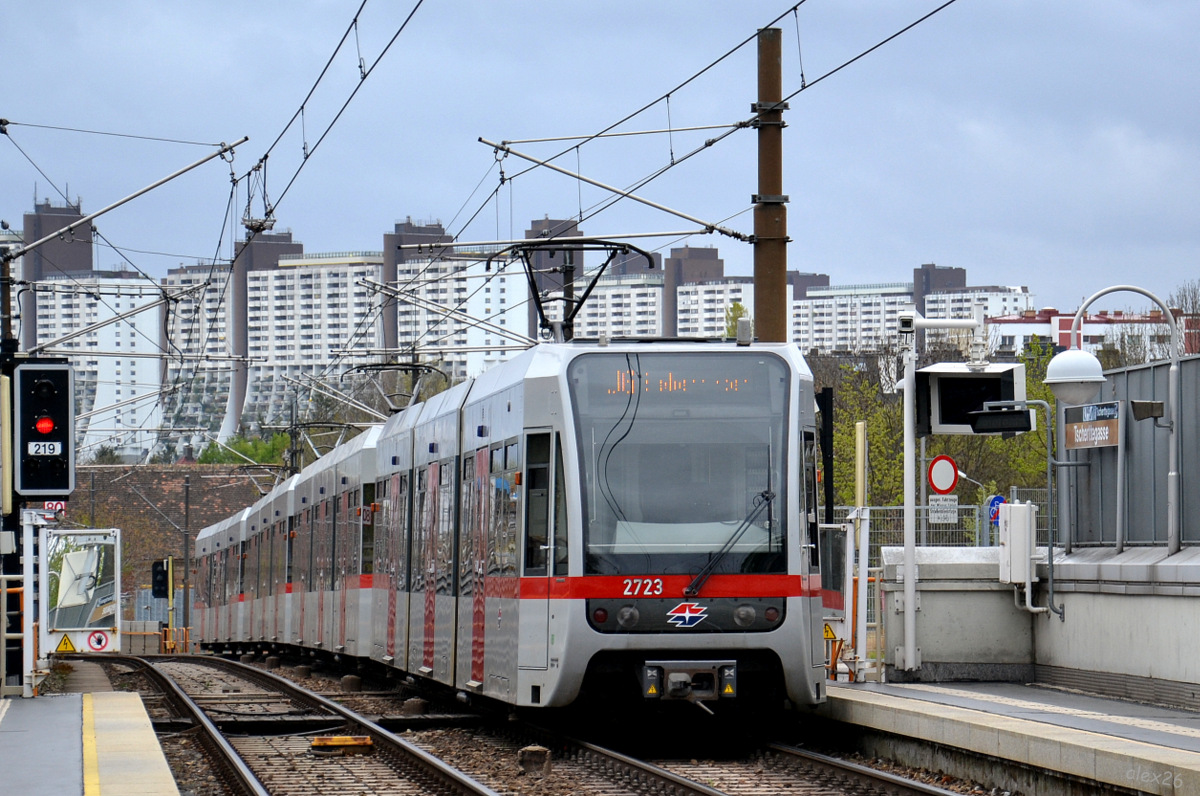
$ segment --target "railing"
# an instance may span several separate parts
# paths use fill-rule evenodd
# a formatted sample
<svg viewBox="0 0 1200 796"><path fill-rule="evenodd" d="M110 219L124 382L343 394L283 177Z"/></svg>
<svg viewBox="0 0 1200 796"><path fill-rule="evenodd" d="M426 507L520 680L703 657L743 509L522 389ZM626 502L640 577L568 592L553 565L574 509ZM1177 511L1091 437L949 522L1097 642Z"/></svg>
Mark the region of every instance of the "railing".
<svg viewBox="0 0 1200 796"><path fill-rule="evenodd" d="M882 620L884 615L883 593L880 587L883 576L882 567L869 568L867 611L867 643L866 656L868 664L864 674L867 681L884 682L883 674L887 648L885 626Z"/></svg>
<svg viewBox="0 0 1200 796"><path fill-rule="evenodd" d="M882 583L883 573L880 549L885 546L902 546L904 542L904 508L898 506L870 507L867 594L865 607L857 609L858 580L857 565L849 587L848 601L842 618L828 617L829 621L838 620L845 629L846 637L829 642L827 653L836 657L847 667L849 677L872 681L882 681L887 647L883 620L884 613ZM919 546L990 546L996 544L996 537L984 507L968 505L949 508L921 506L916 507L916 541ZM866 610L866 648L860 652L852 651L857 610ZM833 509L836 524L844 524L853 508L843 506ZM838 678L838 667L834 663L829 670L831 678ZM844 552L849 555L851 541Z"/></svg>
<svg viewBox="0 0 1200 796"><path fill-rule="evenodd" d="M1047 501L1047 488L1023 488L1014 486L1010 488L1009 503L1026 502L1031 502L1038 506L1037 517L1037 536L1039 545L1046 545L1049 538L1049 507Z"/></svg>
<svg viewBox="0 0 1200 796"><path fill-rule="evenodd" d="M24 618L24 599L23 576L19 574L0 575L0 597L3 601L4 611L0 619L3 623L2 643L0 643L0 696L20 696L24 694L23 673L10 673L7 669L10 649L21 649L24 642L23 622ZM8 685L9 676L14 674L18 677L15 685ZM14 601L18 604L14 611L9 604Z"/></svg>
<svg viewBox="0 0 1200 796"><path fill-rule="evenodd" d="M994 530L988 522L983 507L972 505L961 505L953 510L954 522L939 522L941 507L916 506L916 545L921 546L994 546L996 542ZM904 508L900 506L870 507L870 536L869 567L882 567L879 551L882 546L902 546L904 542ZM848 514L852 511L851 507L839 506L834 508L834 520L838 523L845 522Z"/></svg>

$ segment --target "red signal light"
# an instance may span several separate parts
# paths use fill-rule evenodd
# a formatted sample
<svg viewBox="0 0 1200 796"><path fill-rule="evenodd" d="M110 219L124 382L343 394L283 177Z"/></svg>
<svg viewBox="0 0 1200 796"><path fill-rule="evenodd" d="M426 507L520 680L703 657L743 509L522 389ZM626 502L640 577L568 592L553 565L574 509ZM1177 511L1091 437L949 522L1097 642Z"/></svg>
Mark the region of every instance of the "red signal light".
<svg viewBox="0 0 1200 796"><path fill-rule="evenodd" d="M42 434L49 434L53 432L55 428L55 423L52 417L46 416L41 416L35 422L35 427L36 431Z"/></svg>

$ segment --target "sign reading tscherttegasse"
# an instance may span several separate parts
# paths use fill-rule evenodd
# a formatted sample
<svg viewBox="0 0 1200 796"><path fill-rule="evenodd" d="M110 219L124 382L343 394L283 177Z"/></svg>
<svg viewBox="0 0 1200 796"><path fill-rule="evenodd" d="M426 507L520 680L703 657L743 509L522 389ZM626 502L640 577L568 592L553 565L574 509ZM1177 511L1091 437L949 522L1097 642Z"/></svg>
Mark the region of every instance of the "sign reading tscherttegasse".
<svg viewBox="0 0 1200 796"><path fill-rule="evenodd" d="M1067 408L1065 413L1066 449L1074 449L1115 446L1119 445L1119 402L1108 402Z"/></svg>

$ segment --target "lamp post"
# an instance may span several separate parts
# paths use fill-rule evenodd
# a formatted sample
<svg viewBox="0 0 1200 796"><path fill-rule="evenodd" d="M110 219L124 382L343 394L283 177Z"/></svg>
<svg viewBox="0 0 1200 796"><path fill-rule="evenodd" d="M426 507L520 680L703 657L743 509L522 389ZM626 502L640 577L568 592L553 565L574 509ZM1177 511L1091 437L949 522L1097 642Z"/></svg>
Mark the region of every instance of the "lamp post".
<svg viewBox="0 0 1200 796"><path fill-rule="evenodd" d="M1118 285L1103 289L1085 300L1076 312L1071 329L1071 348L1054 356L1048 364L1044 381L1061 404L1083 404L1093 399L1104 381L1102 368L1097 358L1080 347L1079 331L1085 310L1096 300L1111 293L1123 291L1135 292L1150 299L1162 309L1171 332L1170 363L1168 374L1168 397L1170 405L1170 419L1166 425L1169 430L1168 445L1167 502L1167 534L1168 556L1181 550L1180 520L1181 508L1178 471L1179 449L1179 400L1178 396L1179 374L1179 332L1175 318L1165 303L1153 293L1135 286Z"/></svg>
<svg viewBox="0 0 1200 796"><path fill-rule="evenodd" d="M982 491L985 487L982 483L972 478L966 474L960 469L958 469L957 474L959 478L970 482L978 486Z"/></svg>
<svg viewBox="0 0 1200 796"><path fill-rule="evenodd" d="M922 329L969 329L975 331L975 340L982 351L984 319L983 305L976 305L973 319L927 319L914 312L902 312L899 322L903 368L903 496L904 500L903 521L903 608L904 622L903 643L895 648L893 663L898 671L912 671L920 668L920 656L916 641L916 583L917 579L916 550L916 401L915 388L916 354L913 337L916 331Z"/></svg>

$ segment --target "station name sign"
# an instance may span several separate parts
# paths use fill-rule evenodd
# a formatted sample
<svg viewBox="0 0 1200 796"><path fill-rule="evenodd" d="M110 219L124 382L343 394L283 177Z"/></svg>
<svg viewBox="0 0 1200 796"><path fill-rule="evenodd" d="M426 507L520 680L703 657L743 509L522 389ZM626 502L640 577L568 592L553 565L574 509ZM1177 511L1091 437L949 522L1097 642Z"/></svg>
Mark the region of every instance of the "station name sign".
<svg viewBox="0 0 1200 796"><path fill-rule="evenodd" d="M1065 411L1066 449L1076 449L1117 446L1119 442L1119 425L1120 405L1118 401L1069 407Z"/></svg>

